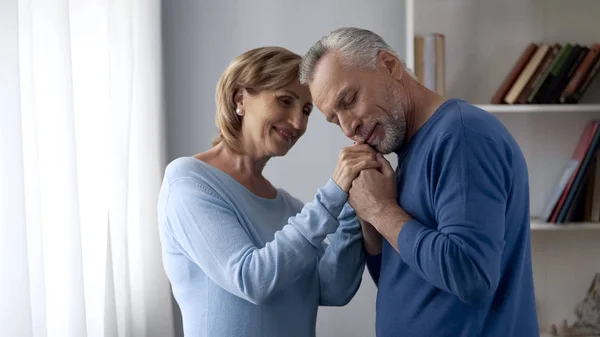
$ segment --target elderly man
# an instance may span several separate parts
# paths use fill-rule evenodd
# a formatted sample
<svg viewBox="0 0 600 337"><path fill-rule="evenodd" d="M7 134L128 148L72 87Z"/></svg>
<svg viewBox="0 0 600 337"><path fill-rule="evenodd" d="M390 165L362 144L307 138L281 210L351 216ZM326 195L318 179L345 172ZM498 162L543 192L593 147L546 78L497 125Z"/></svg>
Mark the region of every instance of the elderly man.
<svg viewBox="0 0 600 337"><path fill-rule="evenodd" d="M331 123L337 123L346 136L358 142L370 144L377 152L385 154L395 152L399 158L395 173L387 161L381 170L365 170L352 184L349 201L361 220L368 268L378 288L376 336L438 336L539 337L535 302L530 249L528 172L522 152L513 137L494 116L460 99L446 99L420 85L389 45L379 36L371 31L355 28L343 28L332 32L313 45L303 59L300 76L303 83L308 84L315 104Z"/></svg>

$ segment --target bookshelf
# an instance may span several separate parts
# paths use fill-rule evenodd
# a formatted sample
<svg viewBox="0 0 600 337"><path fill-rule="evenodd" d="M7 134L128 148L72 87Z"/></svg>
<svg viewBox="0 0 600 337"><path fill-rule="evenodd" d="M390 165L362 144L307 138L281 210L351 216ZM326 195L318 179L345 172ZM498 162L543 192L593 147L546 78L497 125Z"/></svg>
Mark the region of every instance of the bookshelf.
<svg viewBox="0 0 600 337"><path fill-rule="evenodd" d="M567 113L590 112L600 112L600 104L549 104L545 105L525 104L478 104L479 107L491 113Z"/></svg>
<svg viewBox="0 0 600 337"><path fill-rule="evenodd" d="M517 140L527 161L530 179L530 197L532 256L539 326L543 336L549 336L548 332L552 324L559 324L566 318L571 325L576 319L574 312L576 304L584 298L594 274L600 271L600 223L588 222L557 224L541 222L538 218L556 183L573 153L586 122L600 117L600 80L598 76L579 102L575 104L491 104L492 98L529 43L573 43L590 46L600 42L600 27L597 23L600 1L592 0L567 1L561 0L516 0L494 1L464 0L407 0L407 32L415 35L444 34L444 70L445 96L462 98L497 116ZM416 54L415 41L407 40L407 63L414 71L419 59Z"/></svg>
<svg viewBox="0 0 600 337"><path fill-rule="evenodd" d="M561 224L558 224L542 222L537 219L533 218L531 221L530 227L532 231L579 231L596 230L600 230L600 223L590 222L577 222Z"/></svg>

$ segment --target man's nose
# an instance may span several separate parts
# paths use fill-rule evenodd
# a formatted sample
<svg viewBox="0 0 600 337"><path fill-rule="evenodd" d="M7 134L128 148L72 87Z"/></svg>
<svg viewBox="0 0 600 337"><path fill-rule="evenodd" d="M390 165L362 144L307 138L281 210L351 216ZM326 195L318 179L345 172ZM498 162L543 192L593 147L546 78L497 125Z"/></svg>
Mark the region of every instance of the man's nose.
<svg viewBox="0 0 600 337"><path fill-rule="evenodd" d="M340 118L340 125L346 137L351 138L355 137L360 124L359 120L355 118L351 118L350 116L345 116Z"/></svg>

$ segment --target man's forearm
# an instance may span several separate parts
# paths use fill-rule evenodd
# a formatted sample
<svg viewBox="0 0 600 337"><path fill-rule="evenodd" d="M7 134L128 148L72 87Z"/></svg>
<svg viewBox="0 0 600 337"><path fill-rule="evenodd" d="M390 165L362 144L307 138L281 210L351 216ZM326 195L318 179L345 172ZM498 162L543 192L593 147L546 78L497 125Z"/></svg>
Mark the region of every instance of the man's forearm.
<svg viewBox="0 0 600 337"><path fill-rule="evenodd" d="M361 225L363 237L363 243L366 251L369 255L374 256L381 254L382 250L382 237L380 233L369 223L359 218Z"/></svg>
<svg viewBox="0 0 600 337"><path fill-rule="evenodd" d="M372 220L371 223L376 229L390 244L399 253L397 242L400 231L406 222L410 220L411 218L400 206L394 203L394 204L385 205L377 217Z"/></svg>

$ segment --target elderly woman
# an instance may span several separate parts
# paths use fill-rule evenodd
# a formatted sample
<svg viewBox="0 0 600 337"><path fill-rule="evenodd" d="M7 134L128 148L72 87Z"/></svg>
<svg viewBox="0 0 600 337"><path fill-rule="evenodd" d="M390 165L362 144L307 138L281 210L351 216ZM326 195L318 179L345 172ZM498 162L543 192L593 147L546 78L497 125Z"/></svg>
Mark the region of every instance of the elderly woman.
<svg viewBox="0 0 600 337"><path fill-rule="evenodd" d="M269 158L285 155L305 132L312 105L309 89L298 82L297 77L301 57L281 47L266 47L248 51L236 58L222 74L217 87L217 110L216 117L219 135L209 150L190 157L177 158L167 166L158 205L164 266L182 313L184 330L187 337L252 336L314 336L318 306L341 306L347 304L359 287L364 264L361 230L355 214L346 203L351 183L361 170L381 167L380 159L368 145L355 145L342 150L335 171L311 202L305 205L283 189L275 187L261 174ZM327 235L330 242L328 246L323 241Z"/></svg>

